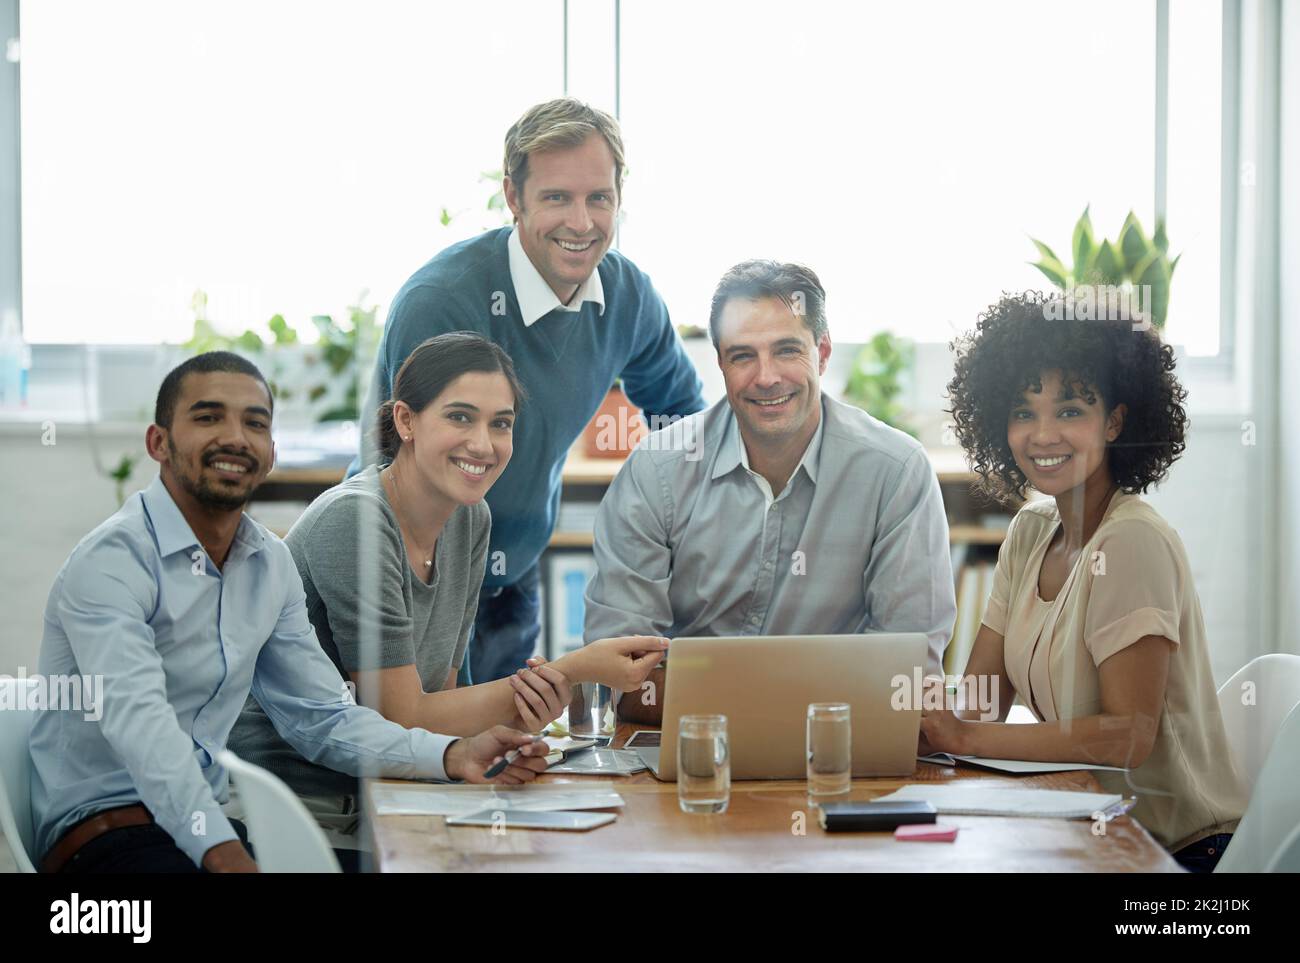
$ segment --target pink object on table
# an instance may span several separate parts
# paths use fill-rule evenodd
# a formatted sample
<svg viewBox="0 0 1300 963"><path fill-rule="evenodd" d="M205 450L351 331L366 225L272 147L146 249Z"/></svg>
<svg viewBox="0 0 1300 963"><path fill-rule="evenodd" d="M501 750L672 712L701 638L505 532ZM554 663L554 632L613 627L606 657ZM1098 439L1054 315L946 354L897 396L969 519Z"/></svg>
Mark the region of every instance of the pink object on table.
<svg viewBox="0 0 1300 963"><path fill-rule="evenodd" d="M957 827L933 823L926 824L906 824L897 826L894 834L895 840L913 841L954 842L957 835Z"/></svg>

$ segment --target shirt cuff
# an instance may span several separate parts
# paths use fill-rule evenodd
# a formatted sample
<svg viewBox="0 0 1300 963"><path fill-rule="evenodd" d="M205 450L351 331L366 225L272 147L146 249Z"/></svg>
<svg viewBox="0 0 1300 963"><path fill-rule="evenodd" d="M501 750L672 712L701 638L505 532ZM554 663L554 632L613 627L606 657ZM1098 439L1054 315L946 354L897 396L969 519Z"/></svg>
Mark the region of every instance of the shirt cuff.
<svg viewBox="0 0 1300 963"><path fill-rule="evenodd" d="M1147 607L1131 612L1094 633L1085 640L1095 665L1100 666L1106 659L1147 636L1162 636L1176 644L1180 643L1178 621L1174 614L1162 609Z"/></svg>
<svg viewBox="0 0 1300 963"><path fill-rule="evenodd" d="M446 771L444 758L447 750L459 738L435 733L420 729L411 729L417 775L423 778L432 778L445 781L451 780Z"/></svg>
<svg viewBox="0 0 1300 963"><path fill-rule="evenodd" d="M222 843L240 839L234 827L218 806L208 810L202 810L195 813L193 819L187 821L175 831L169 830L177 846L192 859L196 866L202 867L203 856L208 850Z"/></svg>
<svg viewBox="0 0 1300 963"><path fill-rule="evenodd" d="M1000 635L1005 635L1006 615L1006 606L989 598L981 623Z"/></svg>

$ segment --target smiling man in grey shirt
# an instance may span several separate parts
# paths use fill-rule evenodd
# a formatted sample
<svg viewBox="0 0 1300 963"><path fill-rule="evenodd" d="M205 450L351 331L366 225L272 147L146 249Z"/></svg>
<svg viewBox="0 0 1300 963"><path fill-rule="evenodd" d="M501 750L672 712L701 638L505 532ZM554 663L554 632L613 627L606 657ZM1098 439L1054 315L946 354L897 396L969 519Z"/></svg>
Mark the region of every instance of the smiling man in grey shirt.
<svg viewBox="0 0 1300 963"><path fill-rule="evenodd" d="M931 639L927 670L938 673L956 613L946 518L937 480L921 444L862 411L821 394L820 385L831 351L821 284L810 268L771 261L748 261L726 272L713 297L709 324L728 393L724 400L643 439L619 472L597 512L594 549L598 569L586 592L585 639L620 635L711 636L923 632ZM622 701L621 715L634 721L657 722L662 699L647 700L633 692Z"/></svg>

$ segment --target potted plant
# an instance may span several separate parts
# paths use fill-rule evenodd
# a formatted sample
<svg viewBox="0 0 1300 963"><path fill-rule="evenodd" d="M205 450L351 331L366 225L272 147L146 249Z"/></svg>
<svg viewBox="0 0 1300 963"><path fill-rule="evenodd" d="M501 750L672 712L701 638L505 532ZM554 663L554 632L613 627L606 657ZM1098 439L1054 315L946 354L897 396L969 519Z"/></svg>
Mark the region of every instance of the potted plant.
<svg viewBox="0 0 1300 963"><path fill-rule="evenodd" d="M592 458L625 458L648 431L639 409L629 401L618 379L611 387L601 405L583 432L583 451L586 456Z"/></svg>
<svg viewBox="0 0 1300 963"><path fill-rule="evenodd" d="M1097 242L1090 217L1090 204L1078 220L1072 233L1071 252L1074 263L1067 267L1048 245L1031 237L1041 259L1031 263L1061 291L1080 299L1082 303L1096 305L1098 299L1095 288L1103 286L1126 294L1124 308L1136 300L1141 313L1158 330L1162 330L1166 321L1172 275L1182 254L1169 260L1165 221L1158 220L1154 234L1148 239L1136 214L1130 211L1114 243L1105 238Z"/></svg>
<svg viewBox="0 0 1300 963"><path fill-rule="evenodd" d="M200 291L195 294L193 305L196 316L192 336L183 347L192 353L221 349L264 356L265 374L277 405L291 404L299 416L316 423L359 420L364 378L368 377L378 344L377 306L364 307L359 303L349 307L348 321L340 323L330 315L315 315L311 319L320 337L315 345L304 344L282 315L276 314L266 323L266 334L249 328L236 337L220 333L206 317L206 296ZM363 291L357 301L363 302L369 292Z"/></svg>
<svg viewBox="0 0 1300 963"><path fill-rule="evenodd" d="M853 366L844 390L844 400L861 408L882 422L916 437L916 431L907 422L898 397L902 391L901 377L910 369L914 359L914 345L909 341L899 338L887 331L881 331L861 347L854 359Z"/></svg>

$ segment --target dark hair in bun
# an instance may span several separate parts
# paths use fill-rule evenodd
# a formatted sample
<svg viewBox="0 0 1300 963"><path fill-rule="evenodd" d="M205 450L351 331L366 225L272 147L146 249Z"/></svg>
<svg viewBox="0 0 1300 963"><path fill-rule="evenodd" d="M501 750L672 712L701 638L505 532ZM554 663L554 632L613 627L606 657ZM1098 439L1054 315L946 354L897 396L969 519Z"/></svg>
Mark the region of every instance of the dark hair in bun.
<svg viewBox="0 0 1300 963"><path fill-rule="evenodd" d="M430 338L416 347L401 366L394 381L392 397L381 405L377 412L375 438L381 462L392 462L403 444L394 421L394 404L400 400L418 415L458 377L469 372L500 373L505 376L514 394L516 411L521 407L526 397L509 355L498 345L473 332L458 331Z"/></svg>

